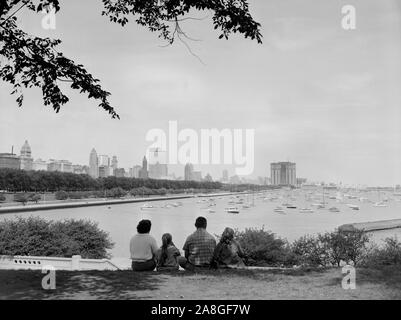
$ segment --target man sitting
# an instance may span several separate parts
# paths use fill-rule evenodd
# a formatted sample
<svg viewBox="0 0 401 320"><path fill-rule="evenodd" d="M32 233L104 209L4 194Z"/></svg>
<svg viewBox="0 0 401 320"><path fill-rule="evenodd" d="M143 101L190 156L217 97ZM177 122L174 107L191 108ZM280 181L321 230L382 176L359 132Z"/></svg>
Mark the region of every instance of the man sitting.
<svg viewBox="0 0 401 320"><path fill-rule="evenodd" d="M213 236L209 234L206 230L207 222L206 218L202 217L198 217L195 222L195 226L197 230L187 238L185 243L183 249L185 253L185 257L179 257L178 261L180 266L185 269L193 271L197 268L209 268L213 255L216 245L216 241Z"/></svg>

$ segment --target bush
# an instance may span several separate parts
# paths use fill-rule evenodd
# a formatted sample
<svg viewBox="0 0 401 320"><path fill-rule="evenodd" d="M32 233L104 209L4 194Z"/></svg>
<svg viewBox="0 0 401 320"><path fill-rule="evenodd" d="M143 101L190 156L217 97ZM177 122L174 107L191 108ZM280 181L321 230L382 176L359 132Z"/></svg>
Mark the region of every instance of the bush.
<svg viewBox="0 0 401 320"><path fill-rule="evenodd" d="M319 235L315 237L308 235L300 238L292 243L291 248L293 254L297 257L297 261L302 265L315 266L327 266L329 263L329 252L326 241L324 241L324 237Z"/></svg>
<svg viewBox="0 0 401 320"><path fill-rule="evenodd" d="M6 196L4 194L0 194L0 203L7 201L6 200Z"/></svg>
<svg viewBox="0 0 401 320"><path fill-rule="evenodd" d="M364 266L371 267L383 266L394 265L401 265L401 243L397 237L389 238L385 239L384 246L380 247L375 246L369 254L368 254L363 262Z"/></svg>
<svg viewBox="0 0 401 320"><path fill-rule="evenodd" d="M67 192L63 191L57 191L55 194L55 198L58 200L64 200L68 199L69 196Z"/></svg>
<svg viewBox="0 0 401 320"><path fill-rule="evenodd" d="M31 201L37 203L43 198L38 194L32 194L28 195L28 201Z"/></svg>
<svg viewBox="0 0 401 320"><path fill-rule="evenodd" d="M268 265L272 266L285 265L292 265L296 262L287 242L284 240L277 238L274 233L267 231L263 227L260 229L255 229L251 228L241 232L236 231L236 238L242 247L247 258L247 263L250 264Z"/></svg>
<svg viewBox="0 0 401 320"><path fill-rule="evenodd" d="M293 252L299 261L303 264L311 266L331 266L335 265L339 266L342 260L348 263L352 262L355 266L363 260L367 253L367 245L369 241L369 237L362 231L355 231L349 232L336 230L336 231L315 236L305 236L293 242L291 247Z"/></svg>
<svg viewBox="0 0 401 320"><path fill-rule="evenodd" d="M60 222L48 221L38 217L34 217L24 218L20 217L15 220L5 220L0 223L0 255L7 255L47 256L62 257L70 257L73 255L80 255L84 258L90 258L99 259L108 257L107 250L112 248L114 244L111 241L107 233L99 229L97 224L89 221L79 220L67 220Z"/></svg>
<svg viewBox="0 0 401 320"><path fill-rule="evenodd" d="M127 192L123 189L120 187L116 187L118 188L113 188L109 190L106 191L106 197L113 198L120 198L126 196Z"/></svg>
<svg viewBox="0 0 401 320"><path fill-rule="evenodd" d="M27 195L22 193L19 193L14 195L14 202L19 202L23 204L23 206L24 204L25 206L28 201L28 197Z"/></svg>

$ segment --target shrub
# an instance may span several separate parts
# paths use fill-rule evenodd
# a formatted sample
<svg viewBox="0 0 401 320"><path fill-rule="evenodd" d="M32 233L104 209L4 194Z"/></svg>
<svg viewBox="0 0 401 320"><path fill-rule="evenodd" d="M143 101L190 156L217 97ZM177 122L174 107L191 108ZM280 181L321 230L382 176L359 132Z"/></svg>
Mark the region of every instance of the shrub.
<svg viewBox="0 0 401 320"><path fill-rule="evenodd" d="M31 201L37 203L43 198L38 194L30 194L28 197L28 201Z"/></svg>
<svg viewBox="0 0 401 320"><path fill-rule="evenodd" d="M7 201L6 200L6 196L4 194L0 194L0 203Z"/></svg>
<svg viewBox="0 0 401 320"><path fill-rule="evenodd" d="M349 232L336 230L336 231L318 235L316 236L305 236L293 242L291 247L293 252L301 263L312 266L330 266L335 265L339 266L342 260L348 263L352 262L355 266L363 260L367 253L367 245L369 241L369 237L362 231L355 231Z"/></svg>
<svg viewBox="0 0 401 320"><path fill-rule="evenodd" d="M391 237L385 239L383 246L379 247L375 246L369 254L368 254L363 262L364 266L371 267L383 266L394 265L401 265L401 243L397 237Z"/></svg>
<svg viewBox="0 0 401 320"><path fill-rule="evenodd" d="M28 196L26 194L22 193L19 193L14 195L14 202L19 202L23 204L23 206L24 204L25 206L28 201Z"/></svg>
<svg viewBox="0 0 401 320"><path fill-rule="evenodd" d="M67 192L63 191L57 191L55 194L55 198L58 200L64 200L68 199L68 195L69 196Z"/></svg>
<svg viewBox="0 0 401 320"><path fill-rule="evenodd" d="M49 256L60 257L70 257L73 255L80 255L84 258L94 258L99 259L108 257L107 249L111 249L113 245L107 233L99 229L97 224L89 221L79 220L67 220L60 222L48 221L38 217L34 217L24 218L20 217L15 220L5 220L0 223L0 255L7 255Z"/></svg>
<svg viewBox="0 0 401 320"><path fill-rule="evenodd" d="M324 237L320 235L314 236L307 235L300 238L292 243L291 248L292 252L297 258L298 262L304 265L315 266L327 266L329 263L329 249L326 242Z"/></svg>
<svg viewBox="0 0 401 320"><path fill-rule="evenodd" d="M367 246L369 242L369 237L364 231L360 230L356 230L354 231L334 231L337 233L338 251L342 260L348 263L352 261L355 266L359 264L364 258L367 254L368 250Z"/></svg>
<svg viewBox="0 0 401 320"><path fill-rule="evenodd" d="M125 190L120 187L116 187L118 188L113 188L109 190L106 191L106 197L115 198L119 198L123 197L128 193Z"/></svg>
<svg viewBox="0 0 401 320"><path fill-rule="evenodd" d="M265 264L274 266L281 265L292 265L295 263L294 256L290 250L288 243L284 240L277 238L274 233L267 231L262 227L261 229L255 229L251 228L241 232L236 231L236 237L243 249L248 259L248 264Z"/></svg>

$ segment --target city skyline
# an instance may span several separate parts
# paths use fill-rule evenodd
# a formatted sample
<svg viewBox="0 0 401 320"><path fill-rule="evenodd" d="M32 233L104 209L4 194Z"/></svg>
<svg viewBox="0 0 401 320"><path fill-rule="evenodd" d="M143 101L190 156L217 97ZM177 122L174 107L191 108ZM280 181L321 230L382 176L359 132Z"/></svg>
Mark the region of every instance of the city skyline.
<svg viewBox="0 0 401 320"><path fill-rule="evenodd" d="M261 23L265 41L262 45L234 36L228 41L218 40L215 32L209 29L210 19L185 23L181 26L190 35L203 41L190 43L192 50L203 60L203 65L178 42L171 47L161 48L162 43L156 36L137 26L130 25L123 29L109 23L99 13L101 4L94 1L81 2L69 0L57 16L57 29L48 31L42 30L39 16L20 10L21 27L35 34L64 39L61 48L94 73L112 94L111 99L122 119L113 121L107 114L100 111L93 102L65 87L71 101L58 113L44 107L40 91L26 90L23 108L18 108L7 84L0 84L0 151L5 152L29 137L35 153L43 158L69 159L75 163L87 163L87 151L96 145L99 152L119 156L121 167L128 168L140 162L147 147L146 133L153 128L167 129L169 120L180 119L180 128L255 129L255 169L253 177L269 176L270 162L288 161L297 162L299 175L314 181L329 181L350 184L391 186L401 182L401 94L398 86L401 81L401 46L396 25L401 25L399 2L391 1L383 3L371 0L356 0L354 4L358 9L357 30L345 31L340 26L342 1L321 1L306 0L301 3L267 2L250 1L256 19ZM225 166L210 166L196 168L219 178ZM169 171L182 176L182 166L170 166ZM242 89L244 79L247 83L247 90ZM231 176L234 171L228 167Z"/></svg>
<svg viewBox="0 0 401 320"><path fill-rule="evenodd" d="M103 176L109 176L116 175L114 169L124 170L124 175L121 175L121 170L117 175L120 176L152 179L150 172L151 165L160 165L155 157L152 164L147 160L146 155L142 157L142 165L138 162L126 167L120 167L114 168L119 163L118 156L114 155L100 154L96 152L96 148L92 148L87 163L81 163L61 158L55 161L55 157L49 157L45 161L46 157L35 157L31 147L26 139L18 155L15 151L15 145L12 145L11 152L0 152L1 155L16 155L20 160L20 168L24 170L33 170L29 168L44 166L48 169L32 169L35 170L49 170L49 165L57 163L58 167L66 163L72 167L87 167L89 175L95 178L100 177L99 172L99 168L105 166L100 159L107 158L108 162L107 167L114 172L104 173ZM229 170L223 166L222 171L214 175L207 171L198 170L194 170L194 165L190 163L183 165L174 165L181 168L177 177L175 172L165 176L153 177L153 179L170 179L173 177L176 179L201 181L210 175L214 181L218 181L232 183L248 183L252 181L257 184L262 184L281 185L280 178L274 178L275 176L273 167L278 165L289 164L294 166L294 175L290 178L292 182L290 183L286 181L283 185L297 185L296 181L300 175L295 175L295 163L287 161L271 162L267 164L267 173L264 175L237 176L232 168L232 174L229 174ZM401 184L396 182L394 185L378 185L358 184L347 183L343 181L327 181L303 177L299 179L312 183L321 184L321 183L330 184L364 186L370 186L391 187ZM93 173L91 166L93 163L93 151L96 156L97 175ZM192 166L191 171L193 175L192 179L186 178L192 174L187 175L187 165ZM32 163L28 163L28 167L24 167L24 161L31 156ZM171 165L166 164L167 167L165 172L170 172ZM146 173L141 172L146 166ZM82 169L77 173L85 173ZM202 165L198 165L195 167L202 167ZM154 172L161 169L154 169ZM283 170L278 168L277 171ZM264 180L263 184L260 179Z"/></svg>

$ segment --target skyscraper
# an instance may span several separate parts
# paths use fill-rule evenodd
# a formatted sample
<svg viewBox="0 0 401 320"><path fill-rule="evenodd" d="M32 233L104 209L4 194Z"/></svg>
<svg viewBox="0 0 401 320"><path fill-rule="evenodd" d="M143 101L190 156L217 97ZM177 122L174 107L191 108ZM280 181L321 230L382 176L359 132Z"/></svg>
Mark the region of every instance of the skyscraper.
<svg viewBox="0 0 401 320"><path fill-rule="evenodd" d="M93 178L98 178L99 176L99 171L98 158L96 150L93 148L90 154L89 165L89 175Z"/></svg>
<svg viewBox="0 0 401 320"><path fill-rule="evenodd" d="M112 168L111 170L110 163L111 163L110 158L108 155L99 155L98 158L99 176L100 177L107 177L113 175Z"/></svg>
<svg viewBox="0 0 401 320"><path fill-rule="evenodd" d="M193 180L193 171L194 173L193 165L189 163L188 162L185 166L184 173L184 180L189 181Z"/></svg>
<svg viewBox="0 0 401 320"><path fill-rule="evenodd" d="M168 169L166 161L166 153L165 151L161 151L157 148L155 149L150 150L149 155L149 178L154 179L158 179L167 178L168 174Z"/></svg>
<svg viewBox="0 0 401 320"><path fill-rule="evenodd" d="M114 176L115 175L115 171L118 167L118 161L116 156L113 156L112 158L111 165Z"/></svg>
<svg viewBox="0 0 401 320"><path fill-rule="evenodd" d="M136 165L131 169L130 170L130 177L133 178L139 178L140 172L142 168L140 165Z"/></svg>
<svg viewBox="0 0 401 320"><path fill-rule="evenodd" d="M148 176L148 171L147 167L148 168L146 156L144 156L142 164L142 168L139 173L139 178L144 179L148 179L149 175Z"/></svg>
<svg viewBox="0 0 401 320"><path fill-rule="evenodd" d="M33 168L33 160L31 150L31 148L27 140L26 140L24 144L21 149L20 156L20 168L23 170L32 170Z"/></svg>
<svg viewBox="0 0 401 320"><path fill-rule="evenodd" d="M297 185L296 176L296 165L295 163L287 162L280 162L276 163L271 163L271 184L277 186L295 186Z"/></svg>

